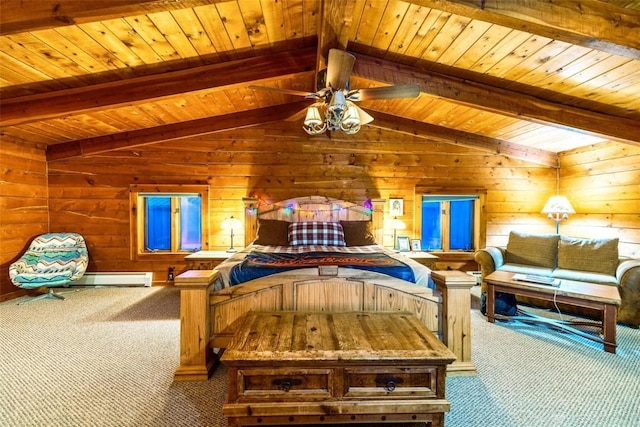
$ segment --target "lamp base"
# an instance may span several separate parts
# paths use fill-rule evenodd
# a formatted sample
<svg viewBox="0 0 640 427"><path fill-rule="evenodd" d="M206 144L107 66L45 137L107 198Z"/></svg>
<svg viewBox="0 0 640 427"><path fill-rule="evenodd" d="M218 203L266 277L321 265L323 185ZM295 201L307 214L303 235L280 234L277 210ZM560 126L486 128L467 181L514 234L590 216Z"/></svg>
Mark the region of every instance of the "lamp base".
<svg viewBox="0 0 640 427"><path fill-rule="evenodd" d="M234 253L238 251L234 248L230 248L225 251L228 253Z"/></svg>

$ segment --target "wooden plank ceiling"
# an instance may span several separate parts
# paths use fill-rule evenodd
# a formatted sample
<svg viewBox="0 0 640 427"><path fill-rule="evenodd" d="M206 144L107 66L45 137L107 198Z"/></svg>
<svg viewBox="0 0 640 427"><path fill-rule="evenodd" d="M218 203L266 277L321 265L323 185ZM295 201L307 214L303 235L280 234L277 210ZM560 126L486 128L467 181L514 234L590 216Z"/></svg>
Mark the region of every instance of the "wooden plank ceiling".
<svg viewBox="0 0 640 427"><path fill-rule="evenodd" d="M315 90L316 71L325 67L328 48L344 48L357 56L350 88L419 82L422 94L414 99L374 100L359 103L376 120L367 125L554 165L557 152L609 140L640 145L640 0L581 1L399 0L234 0L230 1L154 0L32 1L2 0L0 16L0 124L3 139L47 145L47 157L52 160L285 120L300 122L300 126L287 126L292 136L307 137L301 127L304 109L311 102L301 97L248 89L250 83L311 92ZM358 138L336 134L336 138Z"/></svg>

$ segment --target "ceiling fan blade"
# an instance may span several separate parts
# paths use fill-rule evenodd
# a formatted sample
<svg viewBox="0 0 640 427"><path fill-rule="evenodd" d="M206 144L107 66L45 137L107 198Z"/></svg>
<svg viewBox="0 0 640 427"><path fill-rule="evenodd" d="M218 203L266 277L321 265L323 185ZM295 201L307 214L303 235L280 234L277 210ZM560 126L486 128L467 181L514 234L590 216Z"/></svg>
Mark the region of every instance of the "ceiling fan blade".
<svg viewBox="0 0 640 427"><path fill-rule="evenodd" d="M330 49L328 58L326 82L328 87L329 85L334 89L345 89L355 62L355 56L352 55L342 50L336 49Z"/></svg>
<svg viewBox="0 0 640 427"><path fill-rule="evenodd" d="M296 96L301 96L314 99L318 97L317 94L310 92L306 92L288 89L278 88L266 86L256 85L250 85L248 89L276 92L288 94Z"/></svg>
<svg viewBox="0 0 640 427"><path fill-rule="evenodd" d="M362 109L356 105L352 103L349 104L353 106L356 108L360 119L360 123L361 125L365 125L373 121L375 119L367 113Z"/></svg>
<svg viewBox="0 0 640 427"><path fill-rule="evenodd" d="M420 84L406 84L404 85L399 85L391 86L356 89L349 91L349 92L346 98L351 101L358 101L378 99L410 98L417 97L420 92Z"/></svg>

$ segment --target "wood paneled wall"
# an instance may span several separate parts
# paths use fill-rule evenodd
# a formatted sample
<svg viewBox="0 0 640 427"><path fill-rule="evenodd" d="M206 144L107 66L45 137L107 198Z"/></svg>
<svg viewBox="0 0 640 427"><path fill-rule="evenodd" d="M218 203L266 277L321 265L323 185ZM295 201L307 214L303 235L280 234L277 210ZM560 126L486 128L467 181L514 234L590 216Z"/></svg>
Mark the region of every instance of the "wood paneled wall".
<svg viewBox="0 0 640 427"><path fill-rule="evenodd" d="M153 271L155 281L165 281L167 268L174 265L179 273L186 263L147 262L135 263L130 260L129 239L128 190L130 184L208 184L210 188L210 250L223 250L229 247L229 236L219 225L228 216L243 217L243 197L256 196L266 203L303 195L324 195L361 203L368 199L404 198L405 212L403 218L408 228L402 233L413 237L414 189L416 185L483 187L488 189L489 234L492 240L508 232L510 224L525 225L549 232L553 227L539 212L548 196L555 191L556 174L554 169L498 155L372 129L363 130L355 137L323 137L291 136L291 123L269 127L251 128L168 143L163 143L69 160L49 162L49 185L52 228L74 228L86 237L94 269L101 271ZM391 247L393 232L390 227L385 234L384 244ZM243 242L243 236L236 235L234 243Z"/></svg>
<svg viewBox="0 0 640 427"><path fill-rule="evenodd" d="M19 296L25 293L10 282L8 274L9 265L21 255L35 236L49 231L47 172L44 146L38 146L26 143L16 143L3 138L0 142L0 295L0 301Z"/></svg>
<svg viewBox="0 0 640 427"><path fill-rule="evenodd" d="M569 198L576 212L561 224L560 232L567 235L592 238L609 237L616 237L620 239L619 249L621 255L640 259L640 147L610 142L560 153L561 174L560 183L561 192Z"/></svg>
<svg viewBox="0 0 640 427"><path fill-rule="evenodd" d="M208 184L210 188L210 250L225 250L229 245L229 235L220 228L221 221L230 216L243 217L243 196L256 196L266 203L304 195L325 195L360 203L370 198L404 198L404 219L407 227L403 234L413 237L414 188L418 186L483 187L487 189L487 245L505 245L510 230L517 229L530 232L553 233L556 225L540 212L547 199L556 192L556 169L454 145L433 142L373 129L362 130L355 138L291 136L290 122L270 127L251 128L168 143L155 144L132 149L48 163L49 211L52 231L77 231L85 236L90 252L90 271L153 271L155 284L164 284L168 266L176 267L176 275L187 266L182 259L171 262L133 262L130 257L129 184ZM613 235L621 237L621 252L637 257L640 252L640 200L639 179L640 148L622 144L608 143L561 154L560 190L568 195L578 212L561 225L561 233L584 237ZM13 180L29 193L46 194L43 159L39 151L39 160L28 166L30 171L38 170L42 176L35 181L35 172L21 172ZM6 231L3 217L3 235L13 235L22 242L37 233L23 225L14 232ZM3 259L14 258L22 247L15 243L8 249L3 248ZM33 207L46 204L46 198L34 203L27 195L18 199ZM46 208L41 210L36 223L46 224ZM385 245L392 246L392 232L390 228L385 234ZM16 146L13 164L20 166L19 150ZM234 244L243 241L243 235L235 235ZM31 216L33 208L22 211ZM3 210L7 202L3 193Z"/></svg>

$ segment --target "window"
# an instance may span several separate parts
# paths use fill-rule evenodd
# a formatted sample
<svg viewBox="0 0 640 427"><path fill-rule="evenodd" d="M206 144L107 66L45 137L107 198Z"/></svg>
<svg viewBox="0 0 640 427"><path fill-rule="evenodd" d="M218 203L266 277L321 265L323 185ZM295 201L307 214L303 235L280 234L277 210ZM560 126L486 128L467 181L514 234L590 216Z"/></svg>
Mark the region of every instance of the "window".
<svg viewBox="0 0 640 427"><path fill-rule="evenodd" d="M145 219L144 234L144 249L149 252L162 251L176 252L195 251L201 249L201 199L199 195L173 195L139 194L139 204L144 206Z"/></svg>
<svg viewBox="0 0 640 427"><path fill-rule="evenodd" d="M415 233L420 236L423 251L474 251L483 246L486 239L483 210L484 202L484 193L470 192L466 194L416 194L416 201L419 205L416 210L416 224L418 229Z"/></svg>
<svg viewBox="0 0 640 427"><path fill-rule="evenodd" d="M208 206L208 189L198 186L154 186L150 189L143 186L132 186L131 190L132 218L133 259L143 259L150 257L156 260L158 255L179 255L183 257L185 253L201 250L206 246Z"/></svg>

